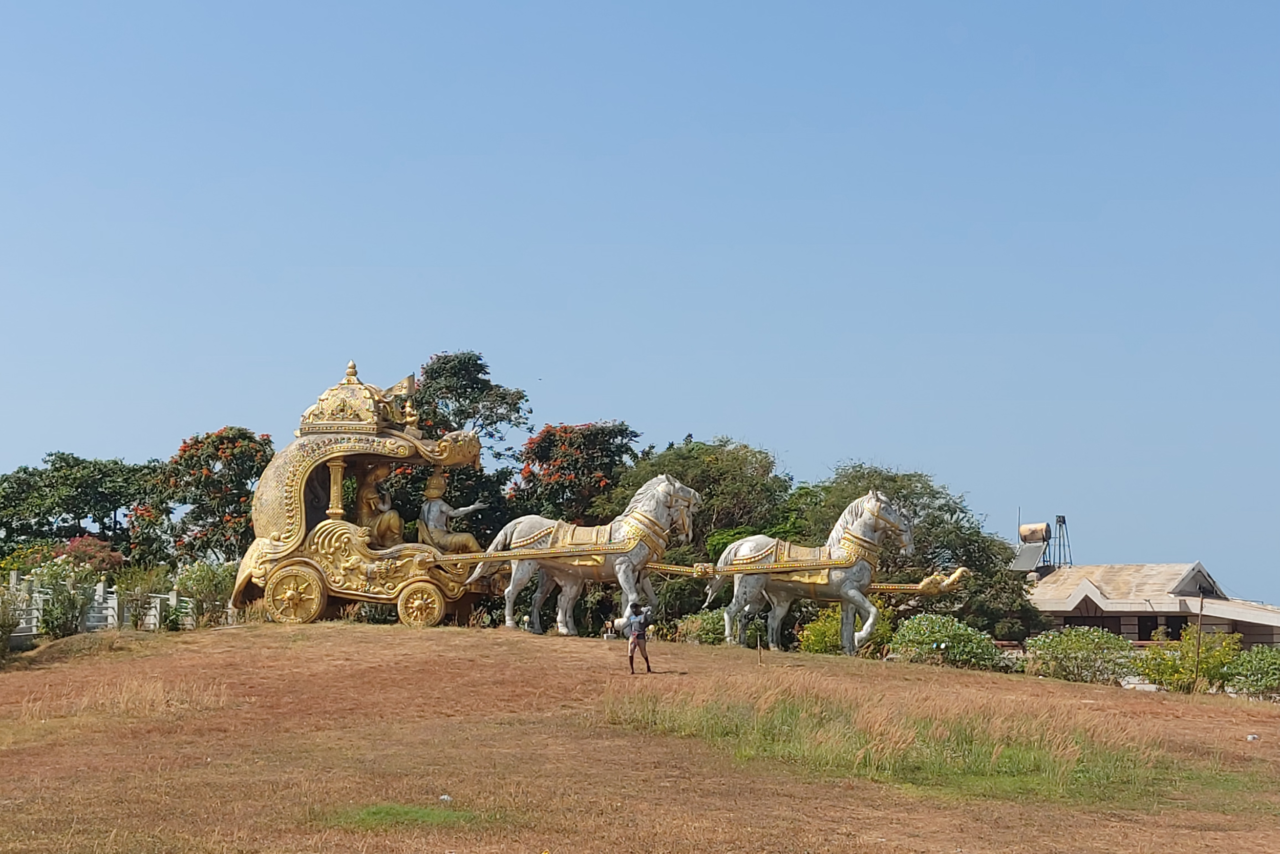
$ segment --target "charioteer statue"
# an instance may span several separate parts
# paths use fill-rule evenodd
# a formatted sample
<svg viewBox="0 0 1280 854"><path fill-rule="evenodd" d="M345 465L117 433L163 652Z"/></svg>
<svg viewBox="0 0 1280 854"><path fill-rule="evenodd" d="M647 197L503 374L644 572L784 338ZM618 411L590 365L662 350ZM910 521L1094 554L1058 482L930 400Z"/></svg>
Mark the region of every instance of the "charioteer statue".
<svg viewBox="0 0 1280 854"><path fill-rule="evenodd" d="M443 500L446 483L443 473L437 467L428 480L424 492L425 501L421 509L418 526L418 542L432 546L446 554L478 553L484 550L471 533L454 533L448 530L450 521L486 508L487 504L480 502L461 508L455 509Z"/></svg>

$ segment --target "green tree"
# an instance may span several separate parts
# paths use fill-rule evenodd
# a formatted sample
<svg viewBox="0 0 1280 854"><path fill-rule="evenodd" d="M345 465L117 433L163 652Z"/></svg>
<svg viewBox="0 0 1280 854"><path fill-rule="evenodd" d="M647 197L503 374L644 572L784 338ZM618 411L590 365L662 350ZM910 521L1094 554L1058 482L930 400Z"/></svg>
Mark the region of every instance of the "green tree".
<svg viewBox="0 0 1280 854"><path fill-rule="evenodd" d="M477 433L493 458L511 460L517 457L516 449L510 445L499 447L492 446L507 441L511 429L529 429L531 412L526 393L520 389L505 387L490 380L490 368L479 353L465 352L436 354L421 369L417 389L411 397L419 414L419 426L427 436L439 436L454 430L469 430Z"/></svg>
<svg viewBox="0 0 1280 854"><path fill-rule="evenodd" d="M508 505L508 487L516 472L509 463L518 457L514 447L508 443L511 432L529 430L531 411L525 391L496 384L490 377L490 368L479 353L466 352L435 354L421 369L416 392L410 397L419 415L418 426L428 438L437 438L454 430L471 430L479 435L492 462L500 463L486 471L458 468L449 471L445 499L455 508L481 502L488 507L455 522L455 528L473 533L482 544L487 543L514 514ZM423 491L431 471L422 467L398 468L386 484L396 509L407 522L417 519L423 500Z"/></svg>
<svg viewBox="0 0 1280 854"><path fill-rule="evenodd" d="M270 435L256 434L246 428L229 426L212 433L195 435L185 440L167 466L166 496L170 504L187 506L174 523L174 544L182 557L198 560L239 561L254 539L250 515L253 493L259 478L274 453Z"/></svg>
<svg viewBox="0 0 1280 854"><path fill-rule="evenodd" d="M638 488L658 474L667 474L702 494L703 504L693 519L693 534L690 546L673 553L677 563L718 559L719 551L711 554L708 542L723 548L726 531L733 539L753 533L776 533L789 522L780 512L791 489L792 481L789 475L778 471L776 458L769 452L721 436L708 444L687 436L683 442L670 444L660 453L649 447L641 452L634 465L622 474L615 488L596 501L593 510L601 517L612 518L622 512Z"/></svg>
<svg viewBox="0 0 1280 854"><path fill-rule="evenodd" d="M829 480L795 491L783 513L794 519L804 542L821 543L847 505L876 487L913 521L914 553L905 556L888 549L882 554L878 582L914 583L935 572L965 565L975 574L960 590L936 597L900 597L884 615L894 622L916 613L947 613L1002 640L1019 640L1048 624L1029 601L1025 576L1007 571L1014 550L1003 539L982 530L981 522L961 496L952 493L925 474L900 472L865 464L839 466Z"/></svg>
<svg viewBox="0 0 1280 854"><path fill-rule="evenodd" d="M44 541L64 541L91 535L118 548L124 548L129 542L128 512L146 494L160 469L160 463L129 464L117 459L102 460L82 458L68 452L53 452L44 457L42 467L24 467L0 476L0 553L8 553L21 546Z"/></svg>

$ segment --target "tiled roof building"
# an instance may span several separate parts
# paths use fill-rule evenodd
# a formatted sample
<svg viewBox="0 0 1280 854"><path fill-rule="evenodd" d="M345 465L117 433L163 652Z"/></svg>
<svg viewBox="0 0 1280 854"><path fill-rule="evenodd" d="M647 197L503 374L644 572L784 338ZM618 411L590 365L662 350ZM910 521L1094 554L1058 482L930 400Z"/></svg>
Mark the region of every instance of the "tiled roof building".
<svg viewBox="0 0 1280 854"><path fill-rule="evenodd" d="M1052 619L1055 627L1082 625L1098 626L1136 641L1149 640L1158 627L1164 627L1171 638L1179 637L1183 627L1200 619L1201 598L1203 594L1203 624L1206 630L1219 629L1242 634L1245 647L1257 644L1280 645L1280 608L1228 597L1200 562L1188 564L1130 564L1039 567L1033 577L1038 577L1029 596L1033 604Z"/></svg>

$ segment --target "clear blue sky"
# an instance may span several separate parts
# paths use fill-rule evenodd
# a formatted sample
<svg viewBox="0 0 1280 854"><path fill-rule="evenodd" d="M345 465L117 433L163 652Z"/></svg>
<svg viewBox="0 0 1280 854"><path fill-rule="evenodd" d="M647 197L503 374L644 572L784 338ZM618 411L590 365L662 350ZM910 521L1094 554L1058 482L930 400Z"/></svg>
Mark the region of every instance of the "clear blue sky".
<svg viewBox="0 0 1280 854"><path fill-rule="evenodd" d="M366 380L389 384L441 350L481 350L499 382L528 390L538 421L628 420L649 443L725 434L772 449L798 480L821 479L836 462L858 459L935 474L1008 537L1016 521L1069 516L1076 562L1202 561L1233 594L1280 603L1280 560L1272 543L1277 520L1280 210L1280 4L1162 3L646 3L642 4L6 3L0 6L0 349L6 380L0 471L35 462L52 449L138 461L171 455L184 436L234 423L288 439L300 413L356 359Z"/></svg>

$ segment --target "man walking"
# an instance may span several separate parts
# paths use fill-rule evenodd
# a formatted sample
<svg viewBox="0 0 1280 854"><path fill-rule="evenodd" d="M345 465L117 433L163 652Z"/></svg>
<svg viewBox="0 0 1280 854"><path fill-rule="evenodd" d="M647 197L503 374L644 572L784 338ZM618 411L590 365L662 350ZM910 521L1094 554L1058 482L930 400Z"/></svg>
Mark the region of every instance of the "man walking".
<svg viewBox="0 0 1280 854"><path fill-rule="evenodd" d="M650 607L642 609L638 602L633 602L630 606L627 626L630 631L628 646L629 665L631 674L635 675L634 658L637 649L642 656L648 673L653 673L647 653L647 629L652 623L652 616Z"/></svg>

